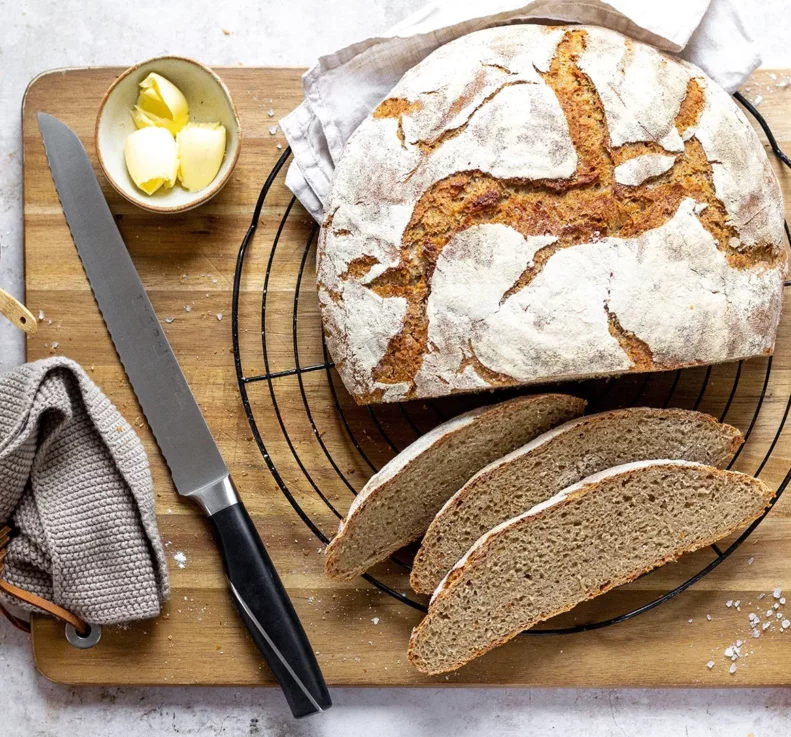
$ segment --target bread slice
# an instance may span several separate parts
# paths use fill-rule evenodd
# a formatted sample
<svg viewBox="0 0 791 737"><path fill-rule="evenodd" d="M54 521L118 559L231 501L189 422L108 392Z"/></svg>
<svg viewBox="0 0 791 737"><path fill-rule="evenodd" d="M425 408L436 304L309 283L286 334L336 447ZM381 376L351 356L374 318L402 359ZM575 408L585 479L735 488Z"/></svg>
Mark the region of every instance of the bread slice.
<svg viewBox="0 0 791 737"><path fill-rule="evenodd" d="M632 408L606 412L572 421L550 431L480 471L446 503L428 528L414 562L410 581L415 592L431 594L448 571L479 537L498 524L523 513L568 486L596 472L632 461L656 459L678 459L725 467L744 440L736 428L718 422L711 416L696 412L677 409Z"/></svg>
<svg viewBox="0 0 791 737"><path fill-rule="evenodd" d="M409 446L373 476L356 497L336 536L327 548L325 570L328 576L337 580L350 580L422 535L441 506L476 472L496 459L561 423L583 414L585 401L566 394L544 394L521 397L471 411L442 424Z"/></svg>
<svg viewBox="0 0 791 737"><path fill-rule="evenodd" d="M768 505L773 494L764 483L747 475L683 461L652 460L623 465L593 475L520 516L499 525L478 540L437 588L425 619L413 630L407 658L421 671L432 675L452 670L516 636L519 632L629 581L654 568L711 543L754 520Z"/></svg>

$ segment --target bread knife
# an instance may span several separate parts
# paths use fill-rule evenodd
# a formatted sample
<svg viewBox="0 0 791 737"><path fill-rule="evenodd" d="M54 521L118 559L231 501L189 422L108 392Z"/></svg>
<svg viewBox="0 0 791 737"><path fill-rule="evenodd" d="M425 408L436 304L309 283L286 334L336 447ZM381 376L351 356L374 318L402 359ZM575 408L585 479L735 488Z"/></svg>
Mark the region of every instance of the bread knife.
<svg viewBox="0 0 791 737"><path fill-rule="evenodd" d="M50 115L38 113L38 121L54 182L71 234L107 328L134 391L169 468L178 494L195 500L213 522L231 593L240 615L280 685L295 718L327 710L332 705L329 693L308 639L265 548L235 488L227 468L169 344L121 236L82 143L66 125Z"/></svg>

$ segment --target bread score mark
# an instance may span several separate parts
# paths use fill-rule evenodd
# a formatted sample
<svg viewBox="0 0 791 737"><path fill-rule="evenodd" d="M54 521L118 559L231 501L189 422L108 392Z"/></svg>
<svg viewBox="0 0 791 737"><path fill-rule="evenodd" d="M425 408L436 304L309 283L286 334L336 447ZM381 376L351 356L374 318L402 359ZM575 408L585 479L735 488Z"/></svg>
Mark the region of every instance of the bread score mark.
<svg viewBox="0 0 791 737"><path fill-rule="evenodd" d="M666 172L634 187L616 183L615 166L646 153L669 153L656 142L629 143L612 150L604 106L593 82L579 69L578 60L586 46L586 31L570 30L559 43L548 72L540 74L554 92L565 117L578 160L573 177L561 180L501 179L477 170L454 173L430 186L420 198L402 238L400 263L371 280L366 286L382 297L405 297L408 305L401 331L391 339L388 348L371 376L380 384L408 383L412 387L406 398L414 395L415 377L429 349L427 308L436 261L450 238L475 225L502 222L525 236L554 235L558 240L541 250L503 296L501 303L530 284L553 255L563 249L611 237L632 238L665 225L676 213L682 200L690 197L703 206L696 215L705 229L710 232L732 268L743 269L762 263L774 266L783 254L771 244L739 251L740 240L716 194L711 166L699 141L692 135L683 135L695 127L705 103L705 92L697 80L691 78L675 121L676 130L687 139L673 166ZM609 328L638 371L653 368L650 350L636 335L627 335L608 311ZM472 116L508 84L504 84L479 104L461 125L440 135L436 140L416 144L427 153L463 131ZM390 102L387 117L399 117L399 136L403 144L401 117L412 103L396 99L382 103L377 112ZM483 371L491 385L511 384L509 377ZM484 371L483 364L476 358L463 364Z"/></svg>

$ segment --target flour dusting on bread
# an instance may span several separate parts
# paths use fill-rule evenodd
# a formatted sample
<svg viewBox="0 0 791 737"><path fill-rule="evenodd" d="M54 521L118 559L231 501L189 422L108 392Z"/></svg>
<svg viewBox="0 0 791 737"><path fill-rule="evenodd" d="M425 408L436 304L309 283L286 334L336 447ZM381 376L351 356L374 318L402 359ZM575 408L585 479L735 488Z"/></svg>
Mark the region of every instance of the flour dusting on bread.
<svg viewBox="0 0 791 737"><path fill-rule="evenodd" d="M543 381L677 368L772 353L786 270L781 189L756 134L733 100L698 68L603 28L516 25L479 31L446 44L409 71L349 140L337 168L318 251L318 285L327 345L345 385L358 402L395 401Z"/></svg>

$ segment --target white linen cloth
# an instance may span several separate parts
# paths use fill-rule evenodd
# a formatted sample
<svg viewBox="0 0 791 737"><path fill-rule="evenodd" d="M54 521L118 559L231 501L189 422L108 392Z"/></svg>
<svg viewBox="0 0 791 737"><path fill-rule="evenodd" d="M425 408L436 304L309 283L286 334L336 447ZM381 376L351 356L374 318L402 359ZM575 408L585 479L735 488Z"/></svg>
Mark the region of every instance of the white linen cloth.
<svg viewBox="0 0 791 737"><path fill-rule="evenodd" d="M749 36L735 6L736 0L560 0L487 0L435 0L382 35L368 38L322 57L303 76L304 102L279 122L295 156L287 173L286 184L315 219L320 221L329 198L335 166L349 137L365 118L392 89L404 73L444 43L483 28L520 22L586 23L607 27L693 62L729 92L735 91L761 62L757 46Z"/></svg>

